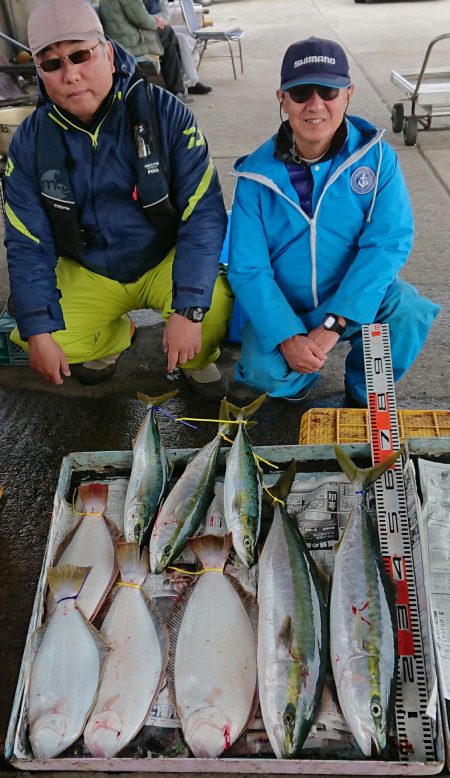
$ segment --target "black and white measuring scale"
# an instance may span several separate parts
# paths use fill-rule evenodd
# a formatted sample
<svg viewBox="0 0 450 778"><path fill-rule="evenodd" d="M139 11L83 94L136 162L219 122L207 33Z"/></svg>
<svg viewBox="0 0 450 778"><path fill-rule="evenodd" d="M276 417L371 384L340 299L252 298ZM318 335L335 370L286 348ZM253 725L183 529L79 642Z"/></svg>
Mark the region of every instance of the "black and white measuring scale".
<svg viewBox="0 0 450 778"><path fill-rule="evenodd" d="M435 753L432 722L427 713L429 697L412 548L408 520L407 505L401 458L374 483L381 551L387 569L396 586L397 598L396 606L398 645L398 673L395 709L399 756L401 761L427 762L435 760ZM400 444L388 324L363 325L363 344L369 415L369 425L373 464L378 464L399 448Z"/></svg>

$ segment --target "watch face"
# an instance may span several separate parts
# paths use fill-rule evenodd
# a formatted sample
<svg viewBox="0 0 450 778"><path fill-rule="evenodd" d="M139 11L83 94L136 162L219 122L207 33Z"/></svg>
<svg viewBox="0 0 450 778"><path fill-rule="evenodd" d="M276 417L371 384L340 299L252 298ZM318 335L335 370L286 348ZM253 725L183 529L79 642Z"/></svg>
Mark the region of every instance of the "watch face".
<svg viewBox="0 0 450 778"><path fill-rule="evenodd" d="M331 315L327 315L323 321L323 325L325 329L330 329L335 324L337 320L335 316Z"/></svg>
<svg viewBox="0 0 450 778"><path fill-rule="evenodd" d="M198 307L199 308L194 308L192 312L192 320L197 322L201 322L203 320L204 316L204 311L202 308Z"/></svg>

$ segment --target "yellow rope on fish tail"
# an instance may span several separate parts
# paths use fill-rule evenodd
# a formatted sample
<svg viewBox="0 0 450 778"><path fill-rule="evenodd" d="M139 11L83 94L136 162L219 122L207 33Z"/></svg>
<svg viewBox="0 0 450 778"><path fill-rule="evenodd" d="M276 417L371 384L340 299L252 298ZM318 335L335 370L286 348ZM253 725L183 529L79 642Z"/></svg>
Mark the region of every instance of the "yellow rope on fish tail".
<svg viewBox="0 0 450 778"><path fill-rule="evenodd" d="M266 492L272 499L273 500L273 504L278 503L284 506L285 506L285 501L282 500L277 497L271 493L268 487L263 483L263 488Z"/></svg>
<svg viewBox="0 0 450 778"><path fill-rule="evenodd" d="M118 582L116 585L120 587L127 587L139 590L141 587L141 585L124 582L120 581L122 582Z"/></svg>
<svg viewBox="0 0 450 778"><path fill-rule="evenodd" d="M224 433L219 433L220 436L227 442L231 444L233 444L234 441L226 436Z"/></svg>
<svg viewBox="0 0 450 778"><path fill-rule="evenodd" d="M174 419L181 422L186 421L192 421L207 422L225 424L242 424L247 425L247 420L215 419L208 418L186 417L178 417Z"/></svg>
<svg viewBox="0 0 450 778"><path fill-rule="evenodd" d="M104 514L102 513L94 513L78 512L75 507L75 492L73 493L72 502L72 509L74 514L80 516L94 517L101 516Z"/></svg>
<svg viewBox="0 0 450 778"><path fill-rule="evenodd" d="M200 571L188 571L174 566L170 566L166 569L171 570L190 576L197 576L201 575L206 572L216 572L223 573L223 569L219 568L205 568Z"/></svg>

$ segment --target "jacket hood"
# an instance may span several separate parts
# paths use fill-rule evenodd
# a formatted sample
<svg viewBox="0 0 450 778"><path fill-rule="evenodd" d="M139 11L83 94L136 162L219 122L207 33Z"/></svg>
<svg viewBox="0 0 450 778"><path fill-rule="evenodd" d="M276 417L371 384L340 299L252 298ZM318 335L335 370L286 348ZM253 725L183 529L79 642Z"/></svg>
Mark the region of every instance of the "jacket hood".
<svg viewBox="0 0 450 778"><path fill-rule="evenodd" d="M126 93L131 78L136 68L136 61L133 55L119 44L111 39L107 36L104 37L112 44L114 52L114 62L116 70L113 79L113 89L114 93L120 92ZM51 102L39 73L39 69L37 69L37 79L40 101L41 105L44 102Z"/></svg>
<svg viewBox="0 0 450 778"><path fill-rule="evenodd" d="M377 127L361 117L355 116L347 116L346 119L348 135L345 146L349 155L363 147L377 136L380 131ZM274 149L275 146L276 134L268 140L254 151L237 159L234 166L235 172L259 172L261 169L261 163L264 159L264 166L267 167L267 159L268 149ZM275 159L273 164L279 164ZM385 132L381 130L381 135Z"/></svg>

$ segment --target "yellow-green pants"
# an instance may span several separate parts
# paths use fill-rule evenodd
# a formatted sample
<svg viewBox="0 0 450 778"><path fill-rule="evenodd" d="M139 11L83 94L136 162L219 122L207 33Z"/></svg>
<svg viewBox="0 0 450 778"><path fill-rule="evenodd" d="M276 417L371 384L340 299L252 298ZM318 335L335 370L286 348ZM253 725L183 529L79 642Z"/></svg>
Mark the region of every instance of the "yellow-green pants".
<svg viewBox="0 0 450 778"><path fill-rule="evenodd" d="M66 328L52 333L53 338L63 349L69 362L74 364L118 354L130 346L130 323L127 312L138 309L156 309L167 320L172 312L172 271L174 249L156 266L148 271L135 282L124 284L92 272L75 261L65 258L60 258L56 267L57 285L63 295L60 300ZM220 354L219 345L224 338L232 314L233 294L224 275L221 271L216 281L211 306L202 323L202 351L182 367L199 369L215 361ZM17 327L11 334L11 340L27 352L28 344L21 340Z"/></svg>

